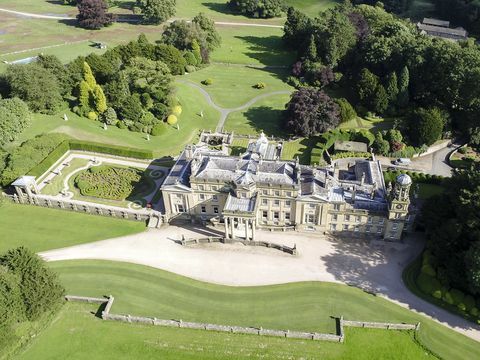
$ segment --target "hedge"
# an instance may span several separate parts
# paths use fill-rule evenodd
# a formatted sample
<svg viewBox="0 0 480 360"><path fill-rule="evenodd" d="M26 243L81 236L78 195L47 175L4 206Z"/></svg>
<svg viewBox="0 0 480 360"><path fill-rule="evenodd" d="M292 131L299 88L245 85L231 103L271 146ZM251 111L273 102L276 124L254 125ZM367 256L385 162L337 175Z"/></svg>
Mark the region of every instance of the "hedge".
<svg viewBox="0 0 480 360"><path fill-rule="evenodd" d="M69 150L89 151L94 152L118 156L129 157L139 159L154 159L153 152L149 150L144 150L112 145L106 145L99 143L76 140L65 140L38 164L29 171L28 174L36 177L40 176L44 173L63 155Z"/></svg>
<svg viewBox="0 0 480 360"><path fill-rule="evenodd" d="M414 182L423 183L427 184L440 185L443 183L444 177L437 175L426 174L418 172L401 170L396 170L394 171L385 171L384 174L385 182L394 182L397 176L401 174L406 174L410 176Z"/></svg>
<svg viewBox="0 0 480 360"><path fill-rule="evenodd" d="M28 172L28 174L36 177L40 176L46 172L58 159L70 149L68 140L65 140L46 157L38 164Z"/></svg>
<svg viewBox="0 0 480 360"><path fill-rule="evenodd" d="M371 156L371 154L367 152L339 152L332 155L331 154L331 159L333 160L337 159L350 158L370 158Z"/></svg>
<svg viewBox="0 0 480 360"><path fill-rule="evenodd" d="M145 150L126 147L111 145L106 145L99 143L83 141L75 140L69 140L70 150L76 150L96 152L118 156L130 157L140 159L152 159L154 158L152 150Z"/></svg>

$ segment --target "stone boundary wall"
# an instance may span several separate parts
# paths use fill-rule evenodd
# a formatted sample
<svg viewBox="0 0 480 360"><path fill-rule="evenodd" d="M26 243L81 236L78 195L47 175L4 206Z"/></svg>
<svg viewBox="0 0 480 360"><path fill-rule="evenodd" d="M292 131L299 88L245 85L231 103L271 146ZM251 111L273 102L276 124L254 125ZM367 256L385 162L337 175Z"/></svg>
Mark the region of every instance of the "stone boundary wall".
<svg viewBox="0 0 480 360"><path fill-rule="evenodd" d="M420 324L421 323L413 324L389 323L375 322L367 322L357 321L345 320L341 319L340 321L341 325L340 328L347 327L373 328L383 329L390 330L419 330Z"/></svg>
<svg viewBox="0 0 480 360"><path fill-rule="evenodd" d="M192 329L254 335L280 337L296 339L306 339L320 341L338 342L343 343L345 340L344 327L376 328L390 330L419 330L420 323L414 324L402 324L390 323L370 322L352 321L344 320L342 316L338 321L338 334L329 334L313 332L308 332L259 328L212 324L208 323L186 322L181 320L174 320L158 319L154 317L144 317L128 315L115 314L111 314L110 311L115 298L111 295L107 298L97 298L66 295L65 300L70 301L107 304L101 314L103 320L117 321L131 323L140 323L158 326L174 327Z"/></svg>
<svg viewBox="0 0 480 360"><path fill-rule="evenodd" d="M298 254L296 246L290 247L285 245L281 245L274 243L267 242L261 241L250 241L238 239L227 239L223 237L204 237L206 238L186 239L182 239L179 243L184 246L200 244L211 243L221 243L225 244L240 243L247 246L259 246L263 247L272 248L292 255L296 255Z"/></svg>
<svg viewBox="0 0 480 360"><path fill-rule="evenodd" d="M160 227L165 221L164 215L157 211L153 210L130 210L132 209L118 207L69 199L63 199L58 197L47 195L41 195L33 194L30 196L19 196L15 194L13 195L7 195L7 198L11 199L14 203L39 206L88 214L106 216L131 220L148 222L148 227Z"/></svg>

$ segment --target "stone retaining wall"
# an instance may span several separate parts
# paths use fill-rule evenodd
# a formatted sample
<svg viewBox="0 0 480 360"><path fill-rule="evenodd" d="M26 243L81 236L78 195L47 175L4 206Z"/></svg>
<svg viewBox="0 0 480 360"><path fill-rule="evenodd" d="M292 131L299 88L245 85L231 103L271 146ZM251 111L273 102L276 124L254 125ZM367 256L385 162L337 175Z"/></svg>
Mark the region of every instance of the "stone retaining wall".
<svg viewBox="0 0 480 360"><path fill-rule="evenodd" d="M160 227L165 221L164 215L157 211L153 210L132 210L130 209L93 203L70 199L65 199L54 196L46 195L39 195L33 194L30 196L19 196L16 194L7 196L15 203L39 206L84 213L88 214L105 216L121 218L131 220L148 222L149 227Z"/></svg>
<svg viewBox="0 0 480 360"><path fill-rule="evenodd" d="M65 300L72 301L106 304L101 316L103 320L117 321L131 323L140 323L161 326L195 329L202 330L254 335L280 337L298 339L307 339L321 341L339 342L343 343L345 339L344 331L344 327L352 327L377 328L391 330L419 330L420 323L414 324L403 324L355 321L344 320L342 316L339 320L338 334L330 334L272 329L267 329L251 327L246 327L193 322L187 322L180 320L174 320L158 319L154 317L143 317L127 315L111 314L110 312L115 298L111 295L107 298L95 298L69 295L65 295Z"/></svg>
<svg viewBox="0 0 480 360"><path fill-rule="evenodd" d="M190 245L210 243L221 243L225 244L240 243L244 245L251 246L261 246L276 249L283 252L293 255L298 255L296 247L297 246L291 247L274 243L267 242L261 241L251 241L239 239L227 239L223 237L204 237L206 238L187 239L183 239L180 241L181 245L187 246Z"/></svg>

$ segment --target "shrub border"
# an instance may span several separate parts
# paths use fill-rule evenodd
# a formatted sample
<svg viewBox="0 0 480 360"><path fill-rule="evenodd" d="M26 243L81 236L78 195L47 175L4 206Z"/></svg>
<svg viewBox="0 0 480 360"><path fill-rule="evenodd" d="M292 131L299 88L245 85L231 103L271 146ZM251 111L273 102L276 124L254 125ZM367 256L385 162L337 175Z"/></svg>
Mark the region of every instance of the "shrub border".
<svg viewBox="0 0 480 360"><path fill-rule="evenodd" d="M416 281L417 276L419 275L422 263L423 250L417 258L410 263L406 266L402 273L402 280L407 289L415 295L423 300L449 312L453 314L461 317L469 321L473 324L477 325L476 319L471 316L460 311L456 306L447 304L443 301L423 292L419 287Z"/></svg>

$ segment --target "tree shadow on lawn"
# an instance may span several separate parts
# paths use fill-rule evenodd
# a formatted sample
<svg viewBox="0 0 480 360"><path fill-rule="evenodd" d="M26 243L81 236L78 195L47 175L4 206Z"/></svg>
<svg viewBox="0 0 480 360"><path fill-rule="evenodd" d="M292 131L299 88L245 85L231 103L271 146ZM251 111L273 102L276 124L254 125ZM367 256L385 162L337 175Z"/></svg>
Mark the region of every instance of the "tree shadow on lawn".
<svg viewBox="0 0 480 360"><path fill-rule="evenodd" d="M272 135L278 137L284 137L288 135L283 128L283 111L267 106L261 106L255 107L255 106L249 108L244 114L248 121L248 125L254 129L258 133L264 131L268 136Z"/></svg>
<svg viewBox="0 0 480 360"><path fill-rule="evenodd" d="M295 61L294 53L285 51L281 37L272 35L270 36L235 36L235 38L239 39L248 44L247 47L248 51L245 55L257 60L262 64L267 66L288 67Z"/></svg>
<svg viewBox="0 0 480 360"><path fill-rule="evenodd" d="M228 1L226 0L225 1L224 3L203 2L201 5L202 5L213 11L223 14L234 15L241 15L236 12L228 5Z"/></svg>
<svg viewBox="0 0 480 360"><path fill-rule="evenodd" d="M465 326L465 320L457 316L443 316L440 309L419 298L408 290L403 283L402 276L404 268L415 259L423 248L423 234L417 233L409 236L404 243L388 244L374 246L366 241L352 235L330 237L333 243L334 252L320 258L325 263L326 271L334 275L336 280L340 281L352 286L358 287L369 293L386 295L390 299L404 304L408 304L408 308L428 315L448 324L453 327L459 327L465 329L480 328L473 323L469 326ZM380 312L377 318L367 320L376 321L402 321L402 319L385 319Z"/></svg>

